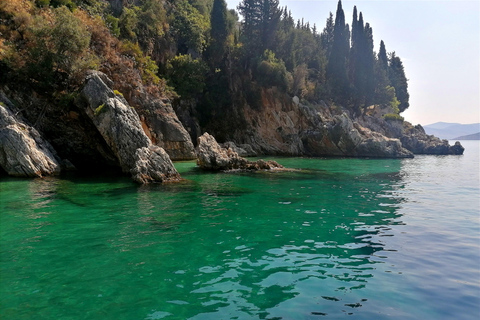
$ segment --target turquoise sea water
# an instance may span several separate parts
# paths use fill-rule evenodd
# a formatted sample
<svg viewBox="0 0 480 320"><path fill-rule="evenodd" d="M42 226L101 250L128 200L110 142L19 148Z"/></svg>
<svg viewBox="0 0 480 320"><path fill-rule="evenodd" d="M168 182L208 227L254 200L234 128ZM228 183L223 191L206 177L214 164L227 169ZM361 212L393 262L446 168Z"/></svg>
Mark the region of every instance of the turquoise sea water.
<svg viewBox="0 0 480 320"><path fill-rule="evenodd" d="M465 141L466 153L462 156L423 156L400 160L275 158L284 166L301 169L296 172L264 173L203 173L190 161L175 164L186 181L177 184L138 186L127 178L71 176L30 180L7 178L0 179L0 319L301 319L477 319L480 315L480 223L479 142Z"/></svg>

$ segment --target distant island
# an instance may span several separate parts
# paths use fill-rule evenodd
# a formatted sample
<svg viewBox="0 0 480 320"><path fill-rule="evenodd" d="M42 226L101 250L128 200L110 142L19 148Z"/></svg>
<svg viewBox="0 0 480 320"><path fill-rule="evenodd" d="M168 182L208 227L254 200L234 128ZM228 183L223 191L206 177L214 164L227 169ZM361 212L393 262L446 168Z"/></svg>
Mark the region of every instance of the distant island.
<svg viewBox="0 0 480 320"><path fill-rule="evenodd" d="M480 132L478 132L473 134L461 136L459 137L457 137L453 140L480 140Z"/></svg>
<svg viewBox="0 0 480 320"><path fill-rule="evenodd" d="M434 135L442 139L455 140L479 140L478 135L480 131L480 123L465 124L455 123L442 122L439 122L428 125L424 125L424 129L427 134Z"/></svg>

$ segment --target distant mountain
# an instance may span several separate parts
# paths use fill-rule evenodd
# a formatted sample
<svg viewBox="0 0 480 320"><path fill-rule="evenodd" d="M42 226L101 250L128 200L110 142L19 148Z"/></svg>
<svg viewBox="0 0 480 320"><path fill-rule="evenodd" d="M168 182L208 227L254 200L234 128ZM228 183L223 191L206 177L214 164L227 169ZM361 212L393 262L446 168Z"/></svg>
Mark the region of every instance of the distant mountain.
<svg viewBox="0 0 480 320"><path fill-rule="evenodd" d="M478 133L463 136L457 137L452 140L480 140L480 132L476 132Z"/></svg>
<svg viewBox="0 0 480 320"><path fill-rule="evenodd" d="M465 136L474 134L480 132L480 123L467 124L451 123L442 122L438 122L433 124L423 126L427 134L434 135L442 139L447 139L451 140L458 139L457 137Z"/></svg>

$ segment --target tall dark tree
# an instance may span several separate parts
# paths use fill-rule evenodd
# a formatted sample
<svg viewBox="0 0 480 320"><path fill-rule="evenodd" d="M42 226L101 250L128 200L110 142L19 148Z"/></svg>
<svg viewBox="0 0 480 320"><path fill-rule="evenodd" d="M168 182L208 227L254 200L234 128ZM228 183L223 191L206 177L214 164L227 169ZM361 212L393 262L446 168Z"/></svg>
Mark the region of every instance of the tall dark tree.
<svg viewBox="0 0 480 320"><path fill-rule="evenodd" d="M227 16L227 8L225 0L214 0L210 18L211 23L210 36L210 45L207 51L208 59L210 66L214 68L219 65L225 54L226 50L226 44L227 38L229 34Z"/></svg>
<svg viewBox="0 0 480 320"><path fill-rule="evenodd" d="M355 85L357 81L356 76L357 66L359 63L359 58L360 48L359 48L361 44L359 40L360 33L363 33L363 20L361 12L360 15L360 21L358 20L357 9L354 5L353 14L351 36L351 45L349 58L348 73L350 83ZM362 32L359 31L360 27L362 30Z"/></svg>
<svg viewBox="0 0 480 320"><path fill-rule="evenodd" d="M320 36L322 46L325 50L326 56L329 57L331 52L331 48L333 43L333 41L334 21L332 12L330 12L326 22L326 25L322 32Z"/></svg>
<svg viewBox="0 0 480 320"><path fill-rule="evenodd" d="M260 51L261 37L262 11L262 0L243 0L238 6L237 8L243 17L240 40L246 48L246 52L250 52L254 51L257 55Z"/></svg>
<svg viewBox="0 0 480 320"><path fill-rule="evenodd" d="M262 18L261 31L262 51L266 49L272 49L272 45L275 39L275 35L281 18L282 12L278 6L279 4L279 0L263 0L262 7Z"/></svg>
<svg viewBox="0 0 480 320"><path fill-rule="evenodd" d="M383 40L381 40L380 45L378 56L378 59L382 67L386 70L387 70L388 66L388 59L386 50L385 45Z"/></svg>
<svg viewBox="0 0 480 320"><path fill-rule="evenodd" d="M374 77L375 81L375 96L374 100L375 104L384 105L388 105L391 101L393 97L391 95L392 91L390 85L390 81L388 77L388 60L384 42L383 43L383 39L380 43L378 57L375 61L374 69L375 75ZM394 88L393 91L394 94Z"/></svg>
<svg viewBox="0 0 480 320"><path fill-rule="evenodd" d="M365 81L364 95L365 99L364 103L366 107L374 102L375 85L374 74L374 69L375 59L373 39L373 31L369 23L366 23L364 30L364 43L362 55L362 64L364 65L365 75L364 77Z"/></svg>
<svg viewBox="0 0 480 320"><path fill-rule="evenodd" d="M345 17L341 2L341 0L339 0L337 7L333 33L333 42L327 65L327 74L335 99L340 101L344 101L348 99L349 91L349 86L347 74L347 64L349 52L350 33L348 25L345 24Z"/></svg>
<svg viewBox="0 0 480 320"><path fill-rule="evenodd" d="M256 56L263 54L264 49L271 49L282 13L282 12L278 6L278 0L243 0L237 8L244 19L242 26L242 41L246 47L246 52L251 55Z"/></svg>
<svg viewBox="0 0 480 320"><path fill-rule="evenodd" d="M391 84L395 89L396 96L400 104L398 107L401 112L405 111L409 106L409 99L408 86L407 79L405 75L403 64L400 58L396 56L395 52L392 52L390 56L390 60L388 76Z"/></svg>
<svg viewBox="0 0 480 320"><path fill-rule="evenodd" d="M374 102L374 97L375 85L374 78L374 64L375 58L373 50L373 40L372 29L368 23L364 24L363 16L361 12L360 13L357 20L356 6L354 9L352 27L352 44L350 52L349 71L349 78L354 89L353 96L353 102L356 109L366 106Z"/></svg>

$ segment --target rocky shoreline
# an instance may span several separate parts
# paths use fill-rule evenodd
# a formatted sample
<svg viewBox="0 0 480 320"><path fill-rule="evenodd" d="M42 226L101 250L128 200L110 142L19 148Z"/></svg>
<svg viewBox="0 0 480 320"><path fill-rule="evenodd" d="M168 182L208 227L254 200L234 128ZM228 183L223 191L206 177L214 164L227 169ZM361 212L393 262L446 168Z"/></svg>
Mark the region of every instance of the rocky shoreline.
<svg viewBox="0 0 480 320"><path fill-rule="evenodd" d="M415 154L456 155L463 154L463 148L459 142L451 147L448 142L426 134L420 125L414 126L405 121L387 120L371 112L355 119L343 108L328 106L322 102L314 106L304 106L296 99L280 94L273 89L267 89L262 92L262 108L254 110L247 106L241 108L247 128L231 128L230 139L220 146L212 135L205 133L198 138L196 150L190 136L169 102L151 98L146 93L137 112L119 92L113 89L113 82L102 72L90 72L81 91L68 109L60 110L55 104L42 101L34 96L23 96L7 88L0 88L0 165L7 175L26 177L40 177L58 174L62 171L74 169L87 170L93 165L115 167L130 175L135 182L142 183L177 181L181 179L171 160L197 159L198 165L206 170L282 170L282 166L273 161L249 161L241 156L274 155L305 156L319 157L324 156L397 158L411 158Z"/></svg>

